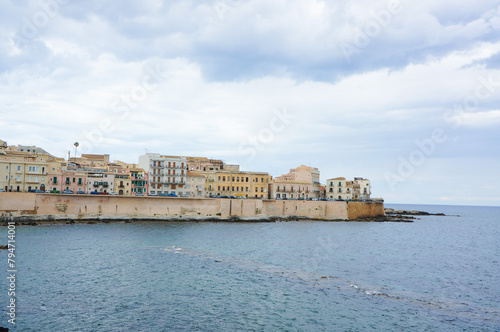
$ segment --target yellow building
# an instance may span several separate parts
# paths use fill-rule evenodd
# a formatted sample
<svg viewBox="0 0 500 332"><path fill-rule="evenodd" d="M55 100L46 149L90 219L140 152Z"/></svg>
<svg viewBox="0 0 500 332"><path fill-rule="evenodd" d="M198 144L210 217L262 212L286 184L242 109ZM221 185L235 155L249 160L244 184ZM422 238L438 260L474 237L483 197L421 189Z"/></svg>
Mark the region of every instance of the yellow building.
<svg viewBox="0 0 500 332"><path fill-rule="evenodd" d="M217 196L230 196L252 198L268 198L268 185L270 177L268 173L262 172L246 172L235 169L231 170L219 171L215 173L213 190L210 193Z"/></svg>
<svg viewBox="0 0 500 332"><path fill-rule="evenodd" d="M119 195L130 196L132 195L132 191L131 178L130 174L115 174L114 186L114 190L113 191Z"/></svg>
<svg viewBox="0 0 500 332"><path fill-rule="evenodd" d="M53 158L46 154L32 154L28 152L24 152L3 150L0 154L0 188L9 191L25 192L39 190L45 191L48 181L48 161Z"/></svg>

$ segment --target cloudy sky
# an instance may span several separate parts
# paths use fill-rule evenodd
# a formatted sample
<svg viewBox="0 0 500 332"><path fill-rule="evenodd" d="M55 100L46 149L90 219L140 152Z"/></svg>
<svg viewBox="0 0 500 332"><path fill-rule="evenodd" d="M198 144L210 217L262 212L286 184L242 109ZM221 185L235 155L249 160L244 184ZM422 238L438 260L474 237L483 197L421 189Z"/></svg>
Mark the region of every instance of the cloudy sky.
<svg viewBox="0 0 500 332"><path fill-rule="evenodd" d="M347 1L293 0L144 0L140 1L82 0L3 0L0 6L0 138L11 144L37 145L60 157L74 152L73 142L80 142L79 153L109 153L112 159L137 163L139 155L149 152L177 155L206 156L241 165L242 170L267 171L275 177L301 164L320 168L322 183L335 176L371 178L373 197L382 197L389 203L500 205L500 5L498 0Z"/></svg>

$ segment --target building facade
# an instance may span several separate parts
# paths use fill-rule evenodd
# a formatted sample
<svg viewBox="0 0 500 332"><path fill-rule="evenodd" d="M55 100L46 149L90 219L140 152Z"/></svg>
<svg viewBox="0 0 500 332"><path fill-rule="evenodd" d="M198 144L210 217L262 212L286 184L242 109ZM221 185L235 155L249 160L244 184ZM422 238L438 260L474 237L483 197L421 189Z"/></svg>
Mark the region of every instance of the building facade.
<svg viewBox="0 0 500 332"><path fill-rule="evenodd" d="M115 193L119 195L130 196L132 193L131 179L130 174L116 174L115 172L114 191Z"/></svg>
<svg viewBox="0 0 500 332"><path fill-rule="evenodd" d="M317 168L303 165L291 170L287 173L275 178L270 185L270 189L269 198L278 199L318 199L322 197L320 178L320 172Z"/></svg>
<svg viewBox="0 0 500 332"><path fill-rule="evenodd" d="M202 174L197 172L191 171L187 171L186 184L186 190L185 192L188 197L205 198L207 194L206 189L206 177Z"/></svg>
<svg viewBox="0 0 500 332"><path fill-rule="evenodd" d="M58 173L50 173L49 176L48 187L48 191L52 193L58 193L69 190L75 193L79 191L87 193L87 174L74 171L63 171Z"/></svg>
<svg viewBox="0 0 500 332"><path fill-rule="evenodd" d="M48 161L51 157L48 155L37 154L35 155L28 152L9 151L5 150L0 155L0 187L6 191L10 191L25 192L38 190L45 191L47 186L48 178Z"/></svg>
<svg viewBox="0 0 500 332"><path fill-rule="evenodd" d="M239 171L239 166L230 164L227 168L225 164L224 169L231 169L222 171L216 172L214 176L214 181L213 190L208 192L213 196L230 196L252 198L268 198L268 186L270 177L268 173L264 172L257 172Z"/></svg>
<svg viewBox="0 0 500 332"><path fill-rule="evenodd" d="M115 174L106 172L94 171L88 171L87 174L87 185L84 191L89 194L93 192L108 194L114 190L115 178Z"/></svg>
<svg viewBox="0 0 500 332"><path fill-rule="evenodd" d="M133 168L129 169L131 181L131 194L134 195L140 194L147 195L148 193L148 175L146 171L144 169L140 168Z"/></svg>
<svg viewBox="0 0 500 332"><path fill-rule="evenodd" d="M148 193L159 195L162 194L174 194L178 196L186 196L186 191L187 161L185 157L160 155L160 154L149 153L139 157L139 167L144 169L148 174Z"/></svg>
<svg viewBox="0 0 500 332"><path fill-rule="evenodd" d="M338 177L336 178L328 179L326 185L325 189L326 193L326 197L331 199L352 200L369 200L371 195L370 180L359 177L355 177L353 181L348 181L343 177Z"/></svg>

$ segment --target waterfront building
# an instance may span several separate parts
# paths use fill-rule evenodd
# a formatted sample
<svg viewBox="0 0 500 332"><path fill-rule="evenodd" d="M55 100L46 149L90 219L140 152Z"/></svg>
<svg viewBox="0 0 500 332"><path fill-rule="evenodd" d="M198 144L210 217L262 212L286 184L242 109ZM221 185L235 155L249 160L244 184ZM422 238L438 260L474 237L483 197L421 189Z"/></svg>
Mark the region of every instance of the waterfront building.
<svg viewBox="0 0 500 332"><path fill-rule="evenodd" d="M188 197L205 198L206 196L206 178L203 174L196 172L188 170L186 180L186 192L185 192Z"/></svg>
<svg viewBox="0 0 500 332"><path fill-rule="evenodd" d="M29 152L22 152L15 150L8 150L2 150L0 157L0 188L9 191L25 192L37 190L45 191L46 189L48 178L48 160L52 158L49 154L33 154Z"/></svg>
<svg viewBox="0 0 500 332"><path fill-rule="evenodd" d="M240 171L238 165L224 165L224 169L215 173L213 190L210 191L210 194L215 195L230 196L252 198L268 198L268 186L270 177L268 173L264 172L260 172Z"/></svg>
<svg viewBox="0 0 500 332"><path fill-rule="evenodd" d="M119 195L131 196L132 192L132 187L131 182L132 182L130 174L117 174L115 173L114 189L113 191Z"/></svg>
<svg viewBox="0 0 500 332"><path fill-rule="evenodd" d="M146 171L144 169L140 168L131 168L129 169L131 181L131 194L133 195L140 194L147 195L148 193L148 175Z"/></svg>
<svg viewBox="0 0 500 332"><path fill-rule="evenodd" d="M318 168L302 165L294 169L290 169L289 173L276 177L269 186L270 190L269 198L278 199L317 199L322 197L320 179L320 172Z"/></svg>
<svg viewBox="0 0 500 332"><path fill-rule="evenodd" d="M185 157L187 164L187 170L192 171L198 172L202 171L206 172L223 170L224 164L221 160L215 159L211 159L204 157Z"/></svg>
<svg viewBox="0 0 500 332"><path fill-rule="evenodd" d="M79 192L86 192L87 188L87 174L83 173L73 170L61 170L56 173L52 172L49 172L48 180L48 185L47 192L56 193L60 193L64 191L71 191L75 193Z"/></svg>
<svg viewBox="0 0 500 332"><path fill-rule="evenodd" d="M113 173L99 171L95 170L96 171L87 171L87 183L86 188L84 191L88 193L96 192L99 193L109 193L113 191L115 183L115 174Z"/></svg>
<svg viewBox="0 0 500 332"><path fill-rule="evenodd" d="M274 179L270 184L270 193L269 198L274 199L307 199L312 198L313 192L314 192L312 184L306 181L299 181L288 179Z"/></svg>
<svg viewBox="0 0 500 332"><path fill-rule="evenodd" d="M343 177L338 177L336 178L328 179L326 185L326 197L332 199L355 200L365 200L370 199L371 192L370 187L370 180L359 177L355 177L353 181L348 181Z"/></svg>
<svg viewBox="0 0 500 332"><path fill-rule="evenodd" d="M144 169L148 174L149 179L148 184L148 192L154 194L174 194L180 196L184 196L186 192L185 187L186 183L187 161L185 157L177 156L170 156L153 153L148 153L139 157L139 162L138 166Z"/></svg>

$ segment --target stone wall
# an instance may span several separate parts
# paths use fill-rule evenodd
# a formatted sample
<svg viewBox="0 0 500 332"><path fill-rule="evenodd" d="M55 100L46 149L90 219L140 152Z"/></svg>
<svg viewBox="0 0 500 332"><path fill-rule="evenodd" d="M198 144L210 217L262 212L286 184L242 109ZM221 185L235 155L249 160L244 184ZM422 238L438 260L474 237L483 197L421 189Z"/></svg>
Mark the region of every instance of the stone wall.
<svg viewBox="0 0 500 332"><path fill-rule="evenodd" d="M365 218L370 218L377 217L385 215L383 203L371 201L367 202L355 201L347 201L346 204L347 205L348 217L349 220L353 220Z"/></svg>
<svg viewBox="0 0 500 332"><path fill-rule="evenodd" d="M351 220L376 217L384 214L383 204L379 202L310 201L288 200L231 199L189 198L156 197L105 196L101 195L76 195L21 193L0 193L0 214L24 215L31 214L42 216L53 215L69 215L82 217L99 215L104 216L143 217L181 217L214 218L227 219L235 217L246 219L257 219L273 217L298 217L325 220Z"/></svg>

